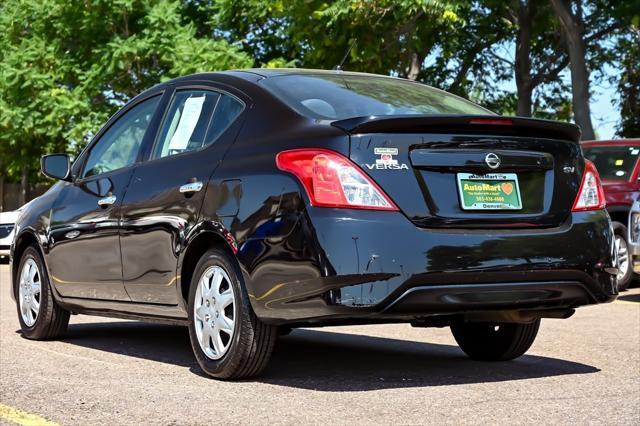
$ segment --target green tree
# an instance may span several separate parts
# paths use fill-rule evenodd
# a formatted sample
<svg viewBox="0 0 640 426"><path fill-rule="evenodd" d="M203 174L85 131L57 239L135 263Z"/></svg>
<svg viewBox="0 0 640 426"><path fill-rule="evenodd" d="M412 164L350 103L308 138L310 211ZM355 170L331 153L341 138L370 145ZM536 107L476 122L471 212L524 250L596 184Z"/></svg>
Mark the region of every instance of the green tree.
<svg viewBox="0 0 640 426"><path fill-rule="evenodd" d="M196 25L183 15L182 2L167 0L99 0L76 2L60 0L5 0L0 7L0 27L4 29L0 36L0 151L4 160L1 172L10 179L22 181L25 197L30 183L37 175L39 157L47 152L71 150L77 152L115 110L137 93L165 79L194 72L246 67L252 64L250 57L222 38L198 37Z"/></svg>
<svg viewBox="0 0 640 426"><path fill-rule="evenodd" d="M312 0L307 1L213 0L200 6L204 16L214 16L208 21L211 31L226 34L227 40L239 40L255 59L258 66L286 63L309 68L332 68L345 60L347 69L387 74L392 73L412 79L417 79L425 58L438 45L438 40L455 30L459 20L456 10L465 2L452 0L338 0L331 2Z"/></svg>
<svg viewBox="0 0 640 426"><path fill-rule="evenodd" d="M397 75L422 81L473 99L499 112L513 114L575 120L584 128L585 136L590 137L592 128L588 105L590 84L602 78L605 64L610 64L613 53L606 42L617 36L621 23L612 12L638 0L595 0L591 2L580 0L513 0L385 1L350 0L318 1L204 0L189 3L200 32L223 35L230 41L238 41L260 66L287 64L304 67L332 68L346 57L346 69ZM567 70L573 76L572 84L567 84L562 77ZM514 79L516 91L505 89Z"/></svg>
<svg viewBox="0 0 640 426"><path fill-rule="evenodd" d="M617 133L619 137L634 138L640 137L640 0L629 0L618 5L613 11L614 16L621 21L623 30L617 39L613 54L613 61L620 64L621 73L617 83L620 98L617 103L620 108L621 119L618 124Z"/></svg>
<svg viewBox="0 0 640 426"><path fill-rule="evenodd" d="M28 194L28 181L33 178L38 156L47 151L64 149L65 142L64 135L69 129L69 120L75 110L83 110L86 105L77 96L73 88L66 84L73 69L73 61L66 57L57 42L49 37L51 26L50 17L61 9L50 2L5 2L0 11L0 26L6 30L0 35L0 49L2 56L0 63L0 150L3 159L2 174L14 180L21 180L23 203Z"/></svg>
<svg viewBox="0 0 640 426"><path fill-rule="evenodd" d="M621 64L623 68L618 84L620 96L619 104L620 108L621 118L617 131L618 136L629 138L640 138L640 34L628 39L624 39L620 41L621 46L624 52L621 58Z"/></svg>

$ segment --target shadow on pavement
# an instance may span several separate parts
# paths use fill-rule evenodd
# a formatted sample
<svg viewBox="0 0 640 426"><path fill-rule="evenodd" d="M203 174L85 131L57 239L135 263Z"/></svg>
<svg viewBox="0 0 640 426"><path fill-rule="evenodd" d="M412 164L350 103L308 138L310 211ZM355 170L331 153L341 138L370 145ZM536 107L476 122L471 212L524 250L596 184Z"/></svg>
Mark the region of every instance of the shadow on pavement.
<svg viewBox="0 0 640 426"><path fill-rule="evenodd" d="M598 372L598 368L583 364L552 358L526 355L514 361L499 363L486 363L469 360L457 346L424 343L384 338L310 330L296 330L291 335L280 339L268 368L259 380L272 384L325 391L361 391L391 388L434 386L507 381L572 374L582 374Z"/></svg>
<svg viewBox="0 0 640 426"><path fill-rule="evenodd" d="M187 367L198 367L190 346L187 327L152 324L132 321L126 322L109 322L74 324L70 325L66 334L62 341L71 344L113 353Z"/></svg>
<svg viewBox="0 0 640 426"><path fill-rule="evenodd" d="M601 370L595 367L561 359L526 355L514 361L501 363L482 363L469 360L457 346L424 343L393 339L332 332L317 330L299 329L279 339L268 368L256 381L282 386L327 391L364 391L390 388L419 387L507 381L565 375L594 373ZM111 322L90 324L72 324L63 341L74 345L186 367L198 375L202 375L192 353L186 328L133 322Z"/></svg>
<svg viewBox="0 0 640 426"><path fill-rule="evenodd" d="M640 303L640 293L634 293L630 294L623 294L619 296L618 295L618 300L620 300L632 302L636 302Z"/></svg>

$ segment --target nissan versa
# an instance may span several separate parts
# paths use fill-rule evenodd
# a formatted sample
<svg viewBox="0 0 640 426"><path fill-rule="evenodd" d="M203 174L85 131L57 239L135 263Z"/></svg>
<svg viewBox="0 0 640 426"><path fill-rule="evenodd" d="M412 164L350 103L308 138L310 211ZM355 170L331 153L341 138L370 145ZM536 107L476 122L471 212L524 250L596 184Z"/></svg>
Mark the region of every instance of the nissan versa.
<svg viewBox="0 0 640 426"><path fill-rule="evenodd" d="M613 233L597 171L581 154L578 127L549 121L499 116L468 101L427 86L395 78L338 71L286 70L247 70L194 75L169 81L140 94L116 113L72 164L65 153L42 157L42 173L61 180L22 212L11 249L13 290L23 334L29 339L50 339L63 335L71 314L90 314L187 325L197 362L208 375L225 379L255 376L266 367L278 333L295 327L406 322L418 327L449 327L461 349L473 359L499 362L522 356L534 341L542 318L569 318L578 307L615 299L617 266Z"/></svg>

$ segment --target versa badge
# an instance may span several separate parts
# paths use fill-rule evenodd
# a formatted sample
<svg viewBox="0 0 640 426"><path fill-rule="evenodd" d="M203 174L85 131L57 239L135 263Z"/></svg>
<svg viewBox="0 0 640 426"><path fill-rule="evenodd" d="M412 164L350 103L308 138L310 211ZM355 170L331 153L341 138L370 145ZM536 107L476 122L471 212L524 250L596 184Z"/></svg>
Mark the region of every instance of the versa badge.
<svg viewBox="0 0 640 426"><path fill-rule="evenodd" d="M375 164L364 164L370 170L376 169L399 170L408 170L408 166L405 164L401 164L393 157L398 155L398 148L375 148L374 151L375 155L379 155L381 157L377 159Z"/></svg>

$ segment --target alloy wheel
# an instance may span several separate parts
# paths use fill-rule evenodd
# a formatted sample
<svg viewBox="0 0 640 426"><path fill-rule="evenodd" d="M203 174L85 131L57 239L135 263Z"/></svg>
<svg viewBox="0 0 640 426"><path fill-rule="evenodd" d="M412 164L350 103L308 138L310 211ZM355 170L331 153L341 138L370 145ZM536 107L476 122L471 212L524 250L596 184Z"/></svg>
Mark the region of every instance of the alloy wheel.
<svg viewBox="0 0 640 426"><path fill-rule="evenodd" d="M201 349L208 358L215 360L222 358L227 351L231 343L234 331L236 314L234 292L230 279L226 271L221 266L211 266L205 270L200 279L196 291L194 307L194 317L196 336Z"/></svg>
<svg viewBox="0 0 640 426"><path fill-rule="evenodd" d="M628 251L628 247L626 241L621 236L615 236L615 248L617 253L618 261L618 269L617 280L623 280L627 273L629 266Z"/></svg>
<svg viewBox="0 0 640 426"><path fill-rule="evenodd" d="M20 313L23 321L28 327L32 327L35 323L39 314L41 299L41 275L37 264L33 258L28 258L24 264L20 273L19 292Z"/></svg>

